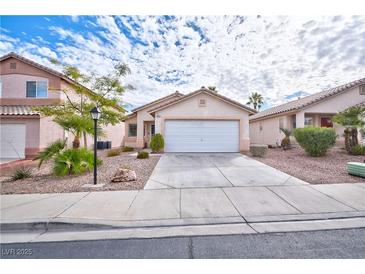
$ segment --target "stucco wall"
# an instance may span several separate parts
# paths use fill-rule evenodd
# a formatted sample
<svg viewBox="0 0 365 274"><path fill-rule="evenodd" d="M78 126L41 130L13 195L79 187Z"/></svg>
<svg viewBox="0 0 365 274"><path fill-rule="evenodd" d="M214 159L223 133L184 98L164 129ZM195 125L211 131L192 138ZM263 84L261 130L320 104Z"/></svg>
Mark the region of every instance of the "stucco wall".
<svg viewBox="0 0 365 274"><path fill-rule="evenodd" d="M250 139L251 143L258 144L266 144L274 146L278 144L280 145L281 141L285 136L280 130L280 121L282 118L282 124L283 128L292 129L292 121L291 116L287 115L283 115L276 117L255 122L250 122Z"/></svg>
<svg viewBox="0 0 365 274"><path fill-rule="evenodd" d="M208 119L217 120L240 120L240 151L247 151L249 148L249 133L248 112L231 104L206 94L198 94L198 95L159 111L155 113L155 132L164 135L164 126L165 120L172 119ZM199 100L204 98L206 102L206 106L199 106Z"/></svg>
<svg viewBox="0 0 365 274"><path fill-rule="evenodd" d="M40 150L44 149L46 147L51 143L59 139L64 139L65 135L64 131L59 125L54 122L53 122L51 117L41 117L40 119L39 138L40 138L39 142L39 146Z"/></svg>
<svg viewBox="0 0 365 274"><path fill-rule="evenodd" d="M41 77L29 75L17 74L8 74L6 75L0 75L0 79L2 83L2 98L26 98L26 81L47 81L49 84L49 79L45 77ZM60 89L56 90L49 86L48 93L48 98L56 98L56 99L60 98Z"/></svg>
<svg viewBox="0 0 365 274"><path fill-rule="evenodd" d="M105 127L103 127L103 130L106 135L106 136L101 138L101 140L107 140L112 142L112 147L120 147L122 146L124 142L125 132L125 127L124 123L119 123L119 124L112 126L114 125L109 125Z"/></svg>

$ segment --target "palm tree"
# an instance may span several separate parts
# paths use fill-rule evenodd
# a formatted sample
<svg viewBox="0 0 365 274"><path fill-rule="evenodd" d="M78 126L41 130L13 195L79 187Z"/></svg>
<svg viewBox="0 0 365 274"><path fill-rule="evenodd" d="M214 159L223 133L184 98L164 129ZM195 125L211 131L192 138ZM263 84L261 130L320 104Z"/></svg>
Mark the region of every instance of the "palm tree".
<svg viewBox="0 0 365 274"><path fill-rule="evenodd" d="M351 152L352 147L358 145L358 129L364 128L365 124L365 106L353 106L339 113L332 117L332 121L336 123L345 127L344 133L345 141L345 145L347 152Z"/></svg>
<svg viewBox="0 0 365 274"><path fill-rule="evenodd" d="M263 99L262 95L256 92L253 92L249 98L249 102L246 104L250 105L252 104L255 110L259 110L261 107L263 103Z"/></svg>
<svg viewBox="0 0 365 274"><path fill-rule="evenodd" d="M208 89L214 92L217 92L216 86L208 86Z"/></svg>
<svg viewBox="0 0 365 274"><path fill-rule="evenodd" d="M80 139L83 133L85 132L86 134L93 135L94 133L93 127L93 123L92 119L88 117L85 117L75 114L71 115L57 117L53 120L64 129L71 132L74 136L74 139L72 143L74 148L76 149L80 147Z"/></svg>
<svg viewBox="0 0 365 274"><path fill-rule="evenodd" d="M292 148L291 147L290 136L292 132L291 131L291 130L283 128L279 128L281 129L279 130L283 132L285 136L282 140L281 142L281 146L284 150Z"/></svg>

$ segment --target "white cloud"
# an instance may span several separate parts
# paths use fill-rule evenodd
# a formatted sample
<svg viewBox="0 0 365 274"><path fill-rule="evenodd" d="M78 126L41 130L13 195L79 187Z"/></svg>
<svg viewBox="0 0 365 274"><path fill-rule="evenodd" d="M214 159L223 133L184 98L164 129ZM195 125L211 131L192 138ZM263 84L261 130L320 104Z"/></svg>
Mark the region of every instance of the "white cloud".
<svg viewBox="0 0 365 274"><path fill-rule="evenodd" d="M78 66L85 71L94 71L98 73L105 73L111 70L116 61L123 61L130 66L132 73L125 80L126 84L131 84L138 89L126 93L124 97L125 101L134 105L142 104L175 91L190 92L202 86L215 85L222 94L246 104L249 93L256 91L262 94L269 105L284 103L286 96L298 91L313 93L332 86L365 77L365 16L343 17L295 17L279 16L273 17L241 16L177 17L168 19L158 16L143 16L121 17L101 16L86 21L78 19L78 24L85 23L87 32L78 32L74 29L67 29L54 26L49 28L60 40L50 49L46 41L34 45L8 37L0 43L0 52L12 49L38 57L56 55L64 62Z"/></svg>

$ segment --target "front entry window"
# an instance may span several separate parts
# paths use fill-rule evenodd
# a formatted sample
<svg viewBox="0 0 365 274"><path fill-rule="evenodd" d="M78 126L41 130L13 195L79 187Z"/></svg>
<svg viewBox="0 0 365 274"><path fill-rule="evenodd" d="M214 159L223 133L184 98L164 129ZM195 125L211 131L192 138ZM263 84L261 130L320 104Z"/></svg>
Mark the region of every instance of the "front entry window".
<svg viewBox="0 0 365 274"><path fill-rule="evenodd" d="M155 126L153 123L151 126L151 136L154 136L155 134Z"/></svg>
<svg viewBox="0 0 365 274"><path fill-rule="evenodd" d="M314 124L313 117L305 117L305 124L304 122L305 127L313 126Z"/></svg>

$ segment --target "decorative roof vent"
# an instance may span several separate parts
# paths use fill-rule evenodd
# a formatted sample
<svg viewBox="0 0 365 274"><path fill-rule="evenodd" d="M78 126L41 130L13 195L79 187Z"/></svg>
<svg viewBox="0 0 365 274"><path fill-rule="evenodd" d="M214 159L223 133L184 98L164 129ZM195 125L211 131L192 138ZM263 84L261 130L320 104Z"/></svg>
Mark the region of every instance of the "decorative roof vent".
<svg viewBox="0 0 365 274"><path fill-rule="evenodd" d="M10 69L16 69L16 65L18 65L14 62L11 62L10 65Z"/></svg>
<svg viewBox="0 0 365 274"><path fill-rule="evenodd" d="M199 107L205 107L206 105L206 99L202 98L200 98L199 101Z"/></svg>

